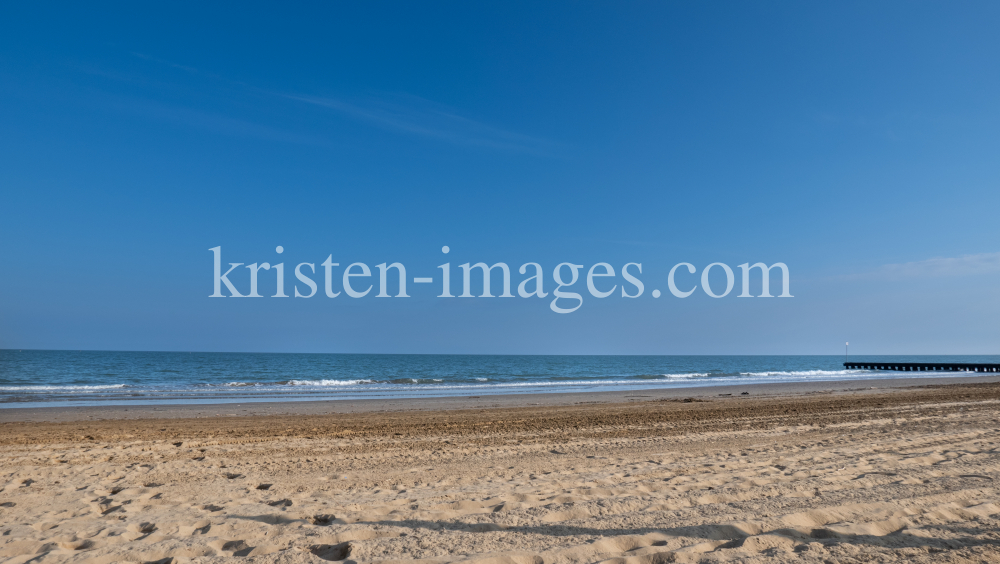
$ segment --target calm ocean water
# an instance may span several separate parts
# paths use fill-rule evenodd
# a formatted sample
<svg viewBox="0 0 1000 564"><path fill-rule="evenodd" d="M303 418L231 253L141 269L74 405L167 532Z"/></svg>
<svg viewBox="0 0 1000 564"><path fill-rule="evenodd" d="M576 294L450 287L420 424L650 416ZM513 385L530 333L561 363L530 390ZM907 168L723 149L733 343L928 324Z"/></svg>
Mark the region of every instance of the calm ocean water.
<svg viewBox="0 0 1000 564"><path fill-rule="evenodd" d="M576 356L289 354L0 350L0 407L63 405L247 402L252 401L460 396L522 393L621 390L751 383L817 381L932 376L959 376L965 373L928 373L843 370L844 356ZM918 362L979 362L1000 363L1000 356L851 356L851 360L873 359Z"/></svg>

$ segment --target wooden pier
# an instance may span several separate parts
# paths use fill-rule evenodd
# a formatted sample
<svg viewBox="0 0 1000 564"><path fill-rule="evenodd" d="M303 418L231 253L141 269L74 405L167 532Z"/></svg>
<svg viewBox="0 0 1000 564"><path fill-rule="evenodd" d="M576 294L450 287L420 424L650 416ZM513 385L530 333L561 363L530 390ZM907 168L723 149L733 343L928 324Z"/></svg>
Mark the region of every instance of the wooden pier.
<svg viewBox="0 0 1000 564"><path fill-rule="evenodd" d="M937 371L995 373L1000 372L1000 364L958 363L912 363L869 361L860 361L858 362L844 362L844 368L849 369L883 370L892 371Z"/></svg>

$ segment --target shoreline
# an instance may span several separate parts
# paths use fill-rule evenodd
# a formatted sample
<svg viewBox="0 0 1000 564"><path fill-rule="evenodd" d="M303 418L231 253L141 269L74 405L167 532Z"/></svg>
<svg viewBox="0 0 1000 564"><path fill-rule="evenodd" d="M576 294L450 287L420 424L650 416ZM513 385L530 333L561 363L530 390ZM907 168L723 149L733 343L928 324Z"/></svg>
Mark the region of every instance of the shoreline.
<svg viewBox="0 0 1000 564"><path fill-rule="evenodd" d="M1000 383L1000 375L941 376L844 380L835 381L766 383L611 391L514 394L377 399L288 400L211 403L150 404L30 407L3 405L0 409L0 424L22 422L59 422L152 419L180 419L213 417L295 415L351 414L385 412L434 411L503 408L568 406L580 404L617 404L641 401L723 398L741 399L754 398L799 397L820 394L868 393L896 390L989 383Z"/></svg>

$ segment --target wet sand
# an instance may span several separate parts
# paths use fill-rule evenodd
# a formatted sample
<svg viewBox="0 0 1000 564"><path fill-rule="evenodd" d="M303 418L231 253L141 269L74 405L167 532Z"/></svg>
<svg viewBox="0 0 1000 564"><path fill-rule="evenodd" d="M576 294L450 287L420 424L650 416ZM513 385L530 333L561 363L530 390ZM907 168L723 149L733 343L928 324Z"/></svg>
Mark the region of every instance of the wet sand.
<svg viewBox="0 0 1000 564"><path fill-rule="evenodd" d="M568 562L1000 562L1000 503L995 482L1000 476L1000 378L974 377L746 386L590 394L559 394L415 400L0 410L0 558L11 562L222 561L270 562L389 561Z"/></svg>

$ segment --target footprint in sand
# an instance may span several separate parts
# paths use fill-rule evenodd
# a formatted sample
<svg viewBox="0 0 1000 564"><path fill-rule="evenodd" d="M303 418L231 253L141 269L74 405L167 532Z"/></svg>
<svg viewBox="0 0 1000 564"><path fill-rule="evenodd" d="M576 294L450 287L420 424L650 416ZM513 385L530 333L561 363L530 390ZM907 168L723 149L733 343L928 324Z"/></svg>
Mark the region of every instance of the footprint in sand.
<svg viewBox="0 0 1000 564"><path fill-rule="evenodd" d="M309 519L313 525L323 526L327 526L331 525L336 518L336 516L331 514L319 514L311 516Z"/></svg>
<svg viewBox="0 0 1000 564"><path fill-rule="evenodd" d="M309 546L307 550L314 555L324 560L333 561L345 560L350 554L353 547L349 542L344 542L333 545L325 544L318 544Z"/></svg>
<svg viewBox="0 0 1000 564"><path fill-rule="evenodd" d="M127 532L126 532L120 536L129 541L134 541L144 537L155 530L155 524L146 522L142 522L140 523L132 523L127 526Z"/></svg>
<svg viewBox="0 0 1000 564"><path fill-rule="evenodd" d="M112 499L100 498L99 499L92 501L90 505L93 511L102 515L105 515L121 508L121 505L113 505Z"/></svg>
<svg viewBox="0 0 1000 564"><path fill-rule="evenodd" d="M200 520L189 526L181 526L178 530L178 534L184 536L191 536L197 534L203 535L208 533L211 527L211 522L207 520Z"/></svg>
<svg viewBox="0 0 1000 564"><path fill-rule="evenodd" d="M119 493L125 489L121 487L111 487L113 488L101 489L95 489L93 494L103 497L107 497L115 495Z"/></svg>
<svg viewBox="0 0 1000 564"><path fill-rule="evenodd" d="M254 548L249 546L242 540L232 540L218 539L209 543L209 546L219 552L226 556L247 556Z"/></svg>
<svg viewBox="0 0 1000 564"><path fill-rule="evenodd" d="M127 526L127 530L131 532L141 533L145 534L153 532L156 528L156 525L154 523L144 522L138 523L132 523Z"/></svg>
<svg viewBox="0 0 1000 564"><path fill-rule="evenodd" d="M852 480L857 480L862 479L868 476L876 476L880 475L887 476L897 476L897 474L892 472L885 472L878 471L874 472L868 472L860 475Z"/></svg>
<svg viewBox="0 0 1000 564"><path fill-rule="evenodd" d="M77 550L83 550L89 548L93 545L92 541L85 539L78 539L76 540L69 540L63 541L58 543L58 546L63 549L76 551Z"/></svg>

